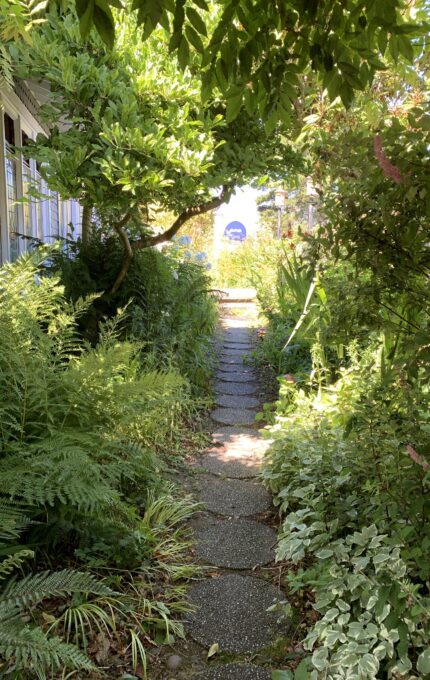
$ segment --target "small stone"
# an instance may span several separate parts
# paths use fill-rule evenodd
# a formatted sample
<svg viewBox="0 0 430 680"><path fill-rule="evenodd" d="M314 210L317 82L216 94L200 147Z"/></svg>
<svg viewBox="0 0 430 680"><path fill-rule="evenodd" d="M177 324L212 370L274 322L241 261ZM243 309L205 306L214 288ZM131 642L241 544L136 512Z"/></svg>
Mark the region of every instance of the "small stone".
<svg viewBox="0 0 430 680"><path fill-rule="evenodd" d="M179 668L182 663L182 658L178 655L171 655L167 658L166 665L169 670L173 670L173 671Z"/></svg>

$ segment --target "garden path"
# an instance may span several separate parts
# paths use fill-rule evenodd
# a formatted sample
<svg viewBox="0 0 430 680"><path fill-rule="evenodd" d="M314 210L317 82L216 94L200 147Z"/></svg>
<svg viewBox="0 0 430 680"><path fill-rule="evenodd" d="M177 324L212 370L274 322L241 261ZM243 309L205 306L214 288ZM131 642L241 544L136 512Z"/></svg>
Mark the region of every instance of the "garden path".
<svg viewBox="0 0 430 680"><path fill-rule="evenodd" d="M229 315L229 305L223 305L222 330L218 369L215 376L215 407L210 416L215 424L211 445L199 461L199 474L196 482L198 499L204 503L205 509L194 522L194 530L197 541L196 552L201 561L215 567L210 576L193 584L188 593L195 610L188 618L186 628L190 637L208 650L218 645L217 652L207 663L207 669L192 676L197 680L271 680L271 669L264 665L264 654L259 657L258 653L271 645L284 632L277 620L277 613L267 611L271 605L284 599L282 592L269 582L255 575L259 567L273 562L276 532L264 522L264 514L271 505L271 498L258 478L260 465L267 443L258 433L255 416L260 407L258 396L258 378L250 366L250 356L254 340L249 318L250 305L243 304L240 315ZM263 658L259 665L248 661L254 657Z"/></svg>

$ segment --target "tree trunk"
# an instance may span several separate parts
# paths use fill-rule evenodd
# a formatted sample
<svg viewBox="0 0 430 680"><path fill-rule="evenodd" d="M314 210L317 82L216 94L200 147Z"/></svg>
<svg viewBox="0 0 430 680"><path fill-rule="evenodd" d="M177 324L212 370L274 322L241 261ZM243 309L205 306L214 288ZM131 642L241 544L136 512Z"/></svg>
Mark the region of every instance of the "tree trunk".
<svg viewBox="0 0 430 680"><path fill-rule="evenodd" d="M92 206L84 204L82 212L82 241L84 245L88 245L90 239L91 229L91 224Z"/></svg>

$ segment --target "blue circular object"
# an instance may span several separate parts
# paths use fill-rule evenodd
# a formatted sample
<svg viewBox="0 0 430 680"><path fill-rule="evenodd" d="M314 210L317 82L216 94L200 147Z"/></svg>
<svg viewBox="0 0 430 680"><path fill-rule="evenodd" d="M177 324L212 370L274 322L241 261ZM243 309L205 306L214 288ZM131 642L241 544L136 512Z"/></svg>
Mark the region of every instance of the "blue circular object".
<svg viewBox="0 0 430 680"><path fill-rule="evenodd" d="M226 227L224 231L224 236L231 240L236 241L243 241L246 237L247 234L245 226L239 221L231 221Z"/></svg>

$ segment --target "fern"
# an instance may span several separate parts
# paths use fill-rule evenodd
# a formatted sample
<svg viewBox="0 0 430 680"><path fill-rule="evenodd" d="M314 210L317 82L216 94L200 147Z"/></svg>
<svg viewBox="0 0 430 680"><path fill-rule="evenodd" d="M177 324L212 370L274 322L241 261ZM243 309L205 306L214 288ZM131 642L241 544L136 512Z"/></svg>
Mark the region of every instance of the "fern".
<svg viewBox="0 0 430 680"><path fill-rule="evenodd" d="M10 580L0 597L0 655L7 661L12 659L16 668L33 669L39 677L45 677L45 670L50 669L54 671L69 667L87 670L96 670L93 665L83 652L73 645L67 644L57 637L48 637L40 627L27 625L23 619L24 611L32 608L46 598L59 597L74 593L90 593L104 596L114 594L111 589L96 579L92 574L69 570L64 570L53 573L46 572L35 574L31 574L20 580Z"/></svg>
<svg viewBox="0 0 430 680"><path fill-rule="evenodd" d="M77 592L90 593L100 595L110 595L114 592L89 573L67 569L57 572L45 572L27 575L24 579L10 581L0 597L0 615L9 609L27 607L35 604L48 597L59 597Z"/></svg>
<svg viewBox="0 0 430 680"><path fill-rule="evenodd" d="M60 670L64 667L76 668L86 670L95 670L94 666L87 656L75 646L63 642L59 637L52 637L48 638L40 628L27 625L20 619L18 614L13 613L6 617L0 617L0 654L6 661L13 660L15 668L22 669L32 669L41 679L46 677L45 670Z"/></svg>

